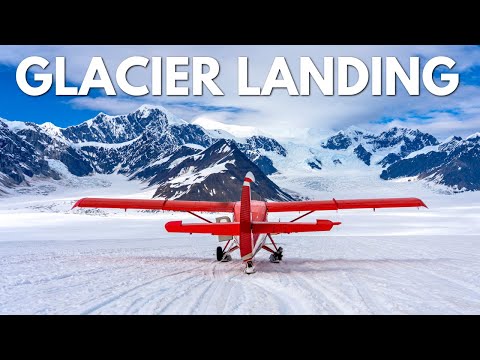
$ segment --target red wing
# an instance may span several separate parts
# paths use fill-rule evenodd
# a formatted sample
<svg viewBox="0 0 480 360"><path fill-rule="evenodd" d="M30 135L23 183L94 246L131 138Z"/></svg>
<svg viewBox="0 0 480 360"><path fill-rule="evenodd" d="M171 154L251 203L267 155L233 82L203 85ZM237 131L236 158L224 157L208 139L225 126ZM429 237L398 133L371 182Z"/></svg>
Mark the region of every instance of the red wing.
<svg viewBox="0 0 480 360"><path fill-rule="evenodd" d="M387 208L410 207L427 207L422 200L415 198L380 198L378 199L365 199L339 200L309 201L287 202L267 202L266 204L268 213L269 212L308 211L331 210L350 209L373 208Z"/></svg>
<svg viewBox="0 0 480 360"><path fill-rule="evenodd" d="M77 201L73 207L102 208L136 209L161 210L176 211L221 212L233 212L234 206L234 202L220 202L198 201L165 200L141 199L124 199L102 198L84 198Z"/></svg>

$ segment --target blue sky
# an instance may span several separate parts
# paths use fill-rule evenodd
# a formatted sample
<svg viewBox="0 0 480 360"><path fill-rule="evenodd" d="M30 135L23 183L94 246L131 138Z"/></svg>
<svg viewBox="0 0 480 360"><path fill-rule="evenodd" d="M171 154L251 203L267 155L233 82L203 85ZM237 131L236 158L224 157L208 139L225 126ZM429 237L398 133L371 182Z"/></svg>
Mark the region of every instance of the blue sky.
<svg viewBox="0 0 480 360"><path fill-rule="evenodd" d="M259 46L35 46L0 46L0 117L10 120L32 121L37 123L50 122L62 127L79 123L93 117L101 111L110 114L123 114L134 110L144 103L161 105L190 122L201 116L231 124L255 126L274 134L294 134L310 127L319 133L338 130L353 125L374 130L398 125L419 128L440 137L445 137L453 133L464 136L480 130L480 105L477 100L480 93L480 48L475 46ZM309 97L288 96L285 91L276 91L269 97L241 97L237 95L236 62L238 56L249 56L252 84L261 86L275 56L285 56L296 81L298 81L298 60L300 56L309 56L313 59L321 59L325 56L354 56L360 58L368 65L372 56L396 56L405 66L410 56L420 56L423 61L438 55L449 56L457 62L454 71L460 73L460 87L452 94L445 97L435 97L423 89L420 96L410 96L403 91L392 97L375 97L368 91L352 97L326 96L314 91ZM112 76L119 62L130 56L211 56L217 59L222 67L217 82L226 95L215 97L208 94L201 96L153 96L133 97L125 95L106 96L102 90L91 91L88 97L80 96L56 96L54 85L46 95L31 97L23 93L16 84L15 71L21 60L32 55L43 56L53 63L56 56L65 56L67 60L67 84L79 86L92 56L102 56ZM148 84L150 73L141 69L133 71L129 78L133 84ZM445 69L438 69L436 78Z"/></svg>
<svg viewBox="0 0 480 360"><path fill-rule="evenodd" d="M20 90L16 82L16 67L12 66L0 65L0 90L2 95L0 98L0 117L10 120L17 120L41 123L49 121L61 127L77 124L95 116L98 112L97 110L77 108L73 108L69 101L75 97L67 96L56 96L54 86L44 95L38 97L34 97L27 95ZM29 73L29 78L33 78L33 74Z"/></svg>

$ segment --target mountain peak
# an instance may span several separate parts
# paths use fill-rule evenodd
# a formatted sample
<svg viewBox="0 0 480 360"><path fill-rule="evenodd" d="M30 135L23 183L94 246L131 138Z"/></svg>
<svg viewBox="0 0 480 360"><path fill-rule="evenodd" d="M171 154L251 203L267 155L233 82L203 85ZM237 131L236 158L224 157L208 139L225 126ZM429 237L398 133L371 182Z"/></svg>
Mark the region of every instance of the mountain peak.
<svg viewBox="0 0 480 360"><path fill-rule="evenodd" d="M468 140L479 140L480 138L480 132L476 132L478 133L475 133L471 135L466 138Z"/></svg>
<svg viewBox="0 0 480 360"><path fill-rule="evenodd" d="M218 154L225 153L225 154L229 153L233 151L240 151L237 147L234 142L230 141L226 141L225 139L220 139L208 148L202 151L201 154L206 154L211 157L213 153Z"/></svg>
<svg viewBox="0 0 480 360"><path fill-rule="evenodd" d="M159 105L143 104L138 109L133 112L133 114L137 114L143 117L148 117L153 114L160 113L164 113L170 125L181 125L188 124L186 121L180 118L169 111L162 106Z"/></svg>
<svg viewBox="0 0 480 360"><path fill-rule="evenodd" d="M155 110L159 110L163 112L167 112L167 110L163 107L159 105L144 104L140 106L136 111L142 111Z"/></svg>
<svg viewBox="0 0 480 360"><path fill-rule="evenodd" d="M366 130L354 125L350 125L347 129L345 129L344 133L347 134L352 134L350 133L357 134L361 134L370 133L367 131Z"/></svg>
<svg viewBox="0 0 480 360"><path fill-rule="evenodd" d="M282 190L267 177L256 164L249 160L247 156L239 150L233 141L226 141L222 139L201 152L188 156L184 156L169 163L160 164L164 167L156 169L156 176L151 179L150 185L159 184L154 197L172 199L191 200L236 201L240 199L243 180L246 173L251 172L258 181L252 185L252 199L259 200L293 200L292 196Z"/></svg>
<svg viewBox="0 0 480 360"><path fill-rule="evenodd" d="M170 126L181 125L188 125L187 122L179 118L160 106L148 105L146 104L141 106L133 112L122 115L109 115L101 112L93 118L79 124L61 130L64 136L75 143L91 142L106 143L110 144L131 141L147 131L160 134L166 132ZM182 130L177 129L177 132Z"/></svg>
<svg viewBox="0 0 480 360"><path fill-rule="evenodd" d="M40 125L40 127L44 129L59 129L59 127L58 127L52 123L50 122L46 122Z"/></svg>
<svg viewBox="0 0 480 360"><path fill-rule="evenodd" d="M57 126L50 122L46 122L38 126L44 131L44 132L53 137L62 137L63 139L63 135L61 131L61 128Z"/></svg>

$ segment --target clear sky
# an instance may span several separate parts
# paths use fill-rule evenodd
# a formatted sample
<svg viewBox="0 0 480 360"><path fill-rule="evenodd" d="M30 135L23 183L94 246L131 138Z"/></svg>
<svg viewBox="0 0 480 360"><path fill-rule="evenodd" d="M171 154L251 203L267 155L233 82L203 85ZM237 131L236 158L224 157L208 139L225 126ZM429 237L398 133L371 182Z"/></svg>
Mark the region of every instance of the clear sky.
<svg viewBox="0 0 480 360"><path fill-rule="evenodd" d="M66 46L0 46L0 117L10 120L32 121L37 123L50 122L62 127L76 124L93 117L100 111L113 115L127 113L134 110L143 104L159 104L188 121L201 117L219 120L225 123L254 126L280 136L287 136L311 127L320 133L340 130L351 125L374 130L395 126L407 126L427 131L441 138L454 134L464 136L480 131L480 47L471 46L282 46ZM249 56L250 85L262 86L275 56L286 57L296 84L299 80L299 57L310 56L321 70L324 56L353 56L361 59L370 68L371 56L396 56L407 69L410 56L420 56L422 68L429 58L440 55L450 57L457 62L452 70L438 68L436 76L437 80L440 71L460 73L460 85L454 93L445 97L432 96L421 84L420 96L409 96L399 83L397 96L371 96L370 83L365 91L356 96L324 96L312 84L312 94L308 96L291 96L283 89L274 90L271 96L253 97L237 96L237 57ZM102 56L117 89L115 81L115 71L119 63L127 57L136 55L150 58L154 56L211 56L218 60L221 69L217 81L225 96L213 96L207 92L202 96L152 96L132 97L117 91L118 96L106 96L103 90L94 90L87 96L56 96L54 85L46 95L34 97L24 94L17 85L15 75L18 64L25 58L32 55L42 56L52 63L46 70L53 72L56 56L65 56L67 63L66 79L68 84L79 86L83 80L87 68L93 56ZM150 84L152 74L150 69L135 68L128 73L129 81L135 85ZM183 68L191 71L191 65ZM30 82L33 75L29 73Z"/></svg>

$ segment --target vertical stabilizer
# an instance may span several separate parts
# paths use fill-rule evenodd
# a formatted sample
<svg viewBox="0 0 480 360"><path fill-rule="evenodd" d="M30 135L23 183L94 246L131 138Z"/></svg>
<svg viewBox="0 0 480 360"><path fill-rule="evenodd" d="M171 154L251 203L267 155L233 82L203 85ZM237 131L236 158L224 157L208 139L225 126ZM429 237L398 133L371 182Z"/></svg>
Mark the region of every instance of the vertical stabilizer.
<svg viewBox="0 0 480 360"><path fill-rule="evenodd" d="M253 248L252 227L251 220L252 222L251 207L251 189L250 187L251 183L255 181L254 175L249 171L244 178L244 182L242 188L240 210L240 251L241 257L243 261L248 261L252 259L253 253Z"/></svg>

